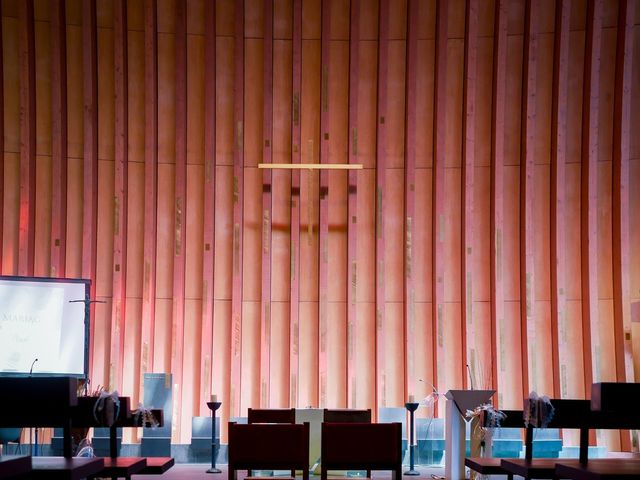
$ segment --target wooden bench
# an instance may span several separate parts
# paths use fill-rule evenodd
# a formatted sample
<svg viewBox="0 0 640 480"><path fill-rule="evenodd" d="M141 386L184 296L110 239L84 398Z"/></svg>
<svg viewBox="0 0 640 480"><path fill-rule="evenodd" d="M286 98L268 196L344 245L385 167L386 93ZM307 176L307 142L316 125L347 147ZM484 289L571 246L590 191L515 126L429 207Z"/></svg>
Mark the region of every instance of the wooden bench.
<svg viewBox="0 0 640 480"><path fill-rule="evenodd" d="M527 479L554 479L556 466L561 463L569 467L578 467L588 462L589 430L594 429L605 429L640 428L640 417L635 417L628 415L621 415L615 412L599 412L591 410L591 404L589 400L570 400L566 399L556 400L551 399L551 402L555 409L554 415L547 428L557 428L576 429L580 430L580 450L579 459L532 459L532 445L533 429L527 427L525 445L525 459L501 459L501 465L503 469L511 474L519 475Z"/></svg>
<svg viewBox="0 0 640 480"><path fill-rule="evenodd" d="M134 428L148 426L143 423L143 419L135 415L130 409L130 397L119 397L120 404L117 415L114 419L113 424L109 426L109 441L110 457L105 457L105 468L97 477L123 478L130 479L131 475L162 474L174 465L173 459L164 457L152 460L147 457L119 457L117 449L117 428ZM74 426L89 427L106 427L94 415L95 407L98 397L78 397L78 404L72 411L72 422ZM163 410L151 410L159 425L163 425ZM154 464L148 469L150 463Z"/></svg>
<svg viewBox="0 0 640 480"><path fill-rule="evenodd" d="M282 470L302 470L303 480L308 480L309 476L308 460L309 456L309 424L237 424L230 421L228 432L228 479L236 480L238 470L242 469L251 470L265 469Z"/></svg>
<svg viewBox="0 0 640 480"><path fill-rule="evenodd" d="M638 397L640 393L640 383L622 383L604 382L593 384L591 394L591 408L594 421L590 422L592 428L617 429L623 430L640 428L640 420L635 412ZM556 464L553 478L568 478L576 480L635 479L640 478L640 460L632 458L613 458L588 460L587 454L581 456L579 465L572 464L562 461ZM588 448L588 430L581 432L581 450Z"/></svg>
<svg viewBox="0 0 640 480"><path fill-rule="evenodd" d="M568 464L565 462L557 463L555 467L554 479L592 480L607 480L636 479L640 478L640 460L618 459L595 459L591 460L586 464Z"/></svg>
<svg viewBox="0 0 640 480"><path fill-rule="evenodd" d="M104 460L95 458L73 458L71 440L72 408L78 404L77 391L77 379L69 377L0 377L0 427L63 427L64 434L63 445L64 457L32 457L32 471L28 474L28 478L59 478L73 480L99 473L104 468Z"/></svg>
<svg viewBox="0 0 640 480"><path fill-rule="evenodd" d="M400 480L402 473L402 452L401 423L381 423L377 424L365 423L334 423L324 422L322 426L321 443L322 461L321 465L321 480L327 480L328 470L391 470L394 480Z"/></svg>

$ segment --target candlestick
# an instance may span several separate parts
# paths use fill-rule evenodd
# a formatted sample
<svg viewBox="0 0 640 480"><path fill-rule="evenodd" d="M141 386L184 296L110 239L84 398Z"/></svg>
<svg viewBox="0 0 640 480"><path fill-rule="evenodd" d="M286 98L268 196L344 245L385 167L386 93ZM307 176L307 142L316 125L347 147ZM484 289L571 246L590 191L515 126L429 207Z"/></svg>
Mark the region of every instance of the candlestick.
<svg viewBox="0 0 640 480"><path fill-rule="evenodd" d="M219 448L219 438L216 437L216 411L221 407L221 402L216 401L218 395L211 395L212 401L207 403L207 407L208 406L212 413L212 451L211 468L207 470L207 473L222 473L221 470L216 467L216 460Z"/></svg>
<svg viewBox="0 0 640 480"><path fill-rule="evenodd" d="M409 402L405 404L405 408L409 411L410 417L410 434L409 443L410 463L409 470L403 473L406 475L413 476L420 475L419 471L415 470L414 458L415 443L414 432L414 412L418 407L420 403L413 402L413 395L409 395Z"/></svg>

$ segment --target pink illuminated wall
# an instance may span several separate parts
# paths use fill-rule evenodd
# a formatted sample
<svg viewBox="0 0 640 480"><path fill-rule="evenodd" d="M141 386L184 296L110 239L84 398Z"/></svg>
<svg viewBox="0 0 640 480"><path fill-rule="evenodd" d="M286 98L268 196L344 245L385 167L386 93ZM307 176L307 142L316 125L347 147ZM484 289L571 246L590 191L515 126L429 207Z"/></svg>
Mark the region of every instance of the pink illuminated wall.
<svg viewBox="0 0 640 480"><path fill-rule="evenodd" d="M593 380L637 381L640 370L640 323L632 323L632 307L640 295L640 97L640 7L638 0L450 0L2 0L2 38L0 237L2 274L92 278L94 298L107 302L92 307L91 381L140 399L144 372L173 372L175 443L189 443L192 415L208 415L205 403L214 392L223 401L222 419L245 414L248 407L382 407L403 405L407 396L470 386L465 365L472 369L475 385L496 388L498 406L516 409L530 389L556 397L586 398ZM261 163L361 163L359 171L262 171ZM612 432L599 439L613 449L630 448L630 435Z"/></svg>

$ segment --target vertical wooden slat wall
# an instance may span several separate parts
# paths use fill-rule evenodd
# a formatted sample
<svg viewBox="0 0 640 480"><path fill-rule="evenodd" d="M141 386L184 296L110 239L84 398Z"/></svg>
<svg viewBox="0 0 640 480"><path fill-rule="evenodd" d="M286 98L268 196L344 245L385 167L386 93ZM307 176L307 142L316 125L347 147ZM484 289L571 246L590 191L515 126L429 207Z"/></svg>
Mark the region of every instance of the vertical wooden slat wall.
<svg viewBox="0 0 640 480"><path fill-rule="evenodd" d="M222 422L253 407L318 406L372 408L403 405L407 396L470 386L497 387L499 406L515 409L530 390L562 397L588 397L592 380L640 380L640 330L630 305L640 300L640 255L633 247L640 239L640 196L634 187L640 178L640 93L640 7L637 0L553 1L553 8L540 0L448 1L205 0L82 2L1 0L1 105L0 234L3 274L67 276L92 279L92 298L104 302L91 305L91 381L140 399L144 372L173 372L175 442L190 443L192 415L208 415L205 403L213 393L223 402ZM258 163L362 163L363 170L349 172L259 171ZM631 448L628 432L600 437L610 448Z"/></svg>

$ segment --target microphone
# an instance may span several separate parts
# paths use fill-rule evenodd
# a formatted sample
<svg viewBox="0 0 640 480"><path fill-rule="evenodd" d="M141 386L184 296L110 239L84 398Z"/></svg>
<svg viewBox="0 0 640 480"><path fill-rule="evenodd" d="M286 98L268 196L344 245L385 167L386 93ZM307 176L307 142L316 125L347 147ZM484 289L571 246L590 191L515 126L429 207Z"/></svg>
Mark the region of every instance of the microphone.
<svg viewBox="0 0 640 480"><path fill-rule="evenodd" d="M466 367L468 372L470 383L470 389L473 390L474 390L473 382L473 378L469 364L466 364Z"/></svg>
<svg viewBox="0 0 640 480"><path fill-rule="evenodd" d="M33 376L32 375L33 369L35 364L38 360L38 358L35 358L31 365L29 373L29 377Z"/></svg>
<svg viewBox="0 0 640 480"><path fill-rule="evenodd" d="M434 393L438 393L437 389L436 388L432 383L421 378L419 378L418 381L424 383L428 384L432 389L432 390Z"/></svg>

